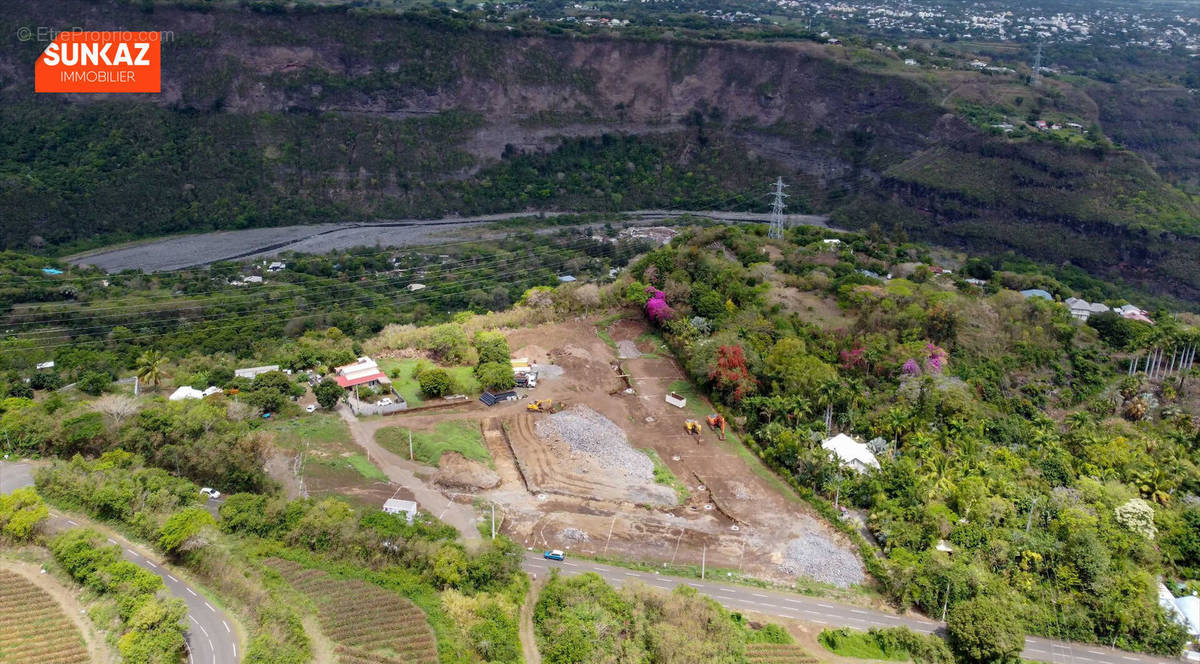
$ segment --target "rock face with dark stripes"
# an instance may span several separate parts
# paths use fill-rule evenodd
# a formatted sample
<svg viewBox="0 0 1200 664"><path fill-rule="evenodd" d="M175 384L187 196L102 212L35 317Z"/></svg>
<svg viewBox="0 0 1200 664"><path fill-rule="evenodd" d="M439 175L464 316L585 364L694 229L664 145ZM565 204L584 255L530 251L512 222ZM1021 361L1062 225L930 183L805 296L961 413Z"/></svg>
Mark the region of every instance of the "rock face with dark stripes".
<svg viewBox="0 0 1200 664"><path fill-rule="evenodd" d="M299 592L310 598L317 607L320 624L326 636L335 643L339 662L343 664L434 664L438 661L435 637L422 610L398 594L356 579L338 579L321 570L306 568L294 562L280 559L269 559L268 564L277 571Z"/></svg>

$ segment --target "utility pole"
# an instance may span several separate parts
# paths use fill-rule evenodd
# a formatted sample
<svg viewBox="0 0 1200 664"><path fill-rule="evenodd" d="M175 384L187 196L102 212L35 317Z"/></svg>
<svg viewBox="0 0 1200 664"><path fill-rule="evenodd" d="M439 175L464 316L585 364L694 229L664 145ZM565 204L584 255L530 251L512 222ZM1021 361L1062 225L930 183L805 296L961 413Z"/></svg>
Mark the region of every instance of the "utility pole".
<svg viewBox="0 0 1200 664"><path fill-rule="evenodd" d="M414 460L413 446L412 433L411 428L408 433L408 438L410 454L410 461ZM494 540L494 533L493 538Z"/></svg>
<svg viewBox="0 0 1200 664"><path fill-rule="evenodd" d="M782 190L788 186L783 183L781 177L778 177L775 183L775 190L771 193L773 199L768 237L774 239L782 239L784 231L784 220L783 213L785 206L784 199L789 196Z"/></svg>
<svg viewBox="0 0 1200 664"><path fill-rule="evenodd" d="M1043 45L1040 41L1038 44L1033 66L1033 75L1032 80L1035 87L1040 81L1040 76L1042 65L1042 54Z"/></svg>
<svg viewBox="0 0 1200 664"><path fill-rule="evenodd" d="M491 507L491 539L494 540L496 532L495 523L495 504L496 503L492 502Z"/></svg>
<svg viewBox="0 0 1200 664"><path fill-rule="evenodd" d="M705 578L706 568L706 544L704 544L702 551L702 582Z"/></svg>
<svg viewBox="0 0 1200 664"><path fill-rule="evenodd" d="M941 615L941 621L945 623L948 607L948 601L951 587L951 583L948 579L944 600L943 609Z"/></svg>

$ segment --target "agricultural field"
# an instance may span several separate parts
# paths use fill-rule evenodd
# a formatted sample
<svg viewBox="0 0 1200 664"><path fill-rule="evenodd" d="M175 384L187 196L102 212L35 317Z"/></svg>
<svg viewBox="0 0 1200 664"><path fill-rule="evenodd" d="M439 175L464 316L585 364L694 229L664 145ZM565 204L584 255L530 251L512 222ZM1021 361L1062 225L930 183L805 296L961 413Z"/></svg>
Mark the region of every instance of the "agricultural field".
<svg viewBox="0 0 1200 664"><path fill-rule="evenodd" d="M819 660L806 652L801 646L793 644L751 643L746 646L747 661L751 664L816 664Z"/></svg>
<svg viewBox="0 0 1200 664"><path fill-rule="evenodd" d="M81 634L67 616L62 606L46 592L22 576L12 571L0 569L0 664L81 664L91 661Z"/></svg>
<svg viewBox="0 0 1200 664"><path fill-rule="evenodd" d="M271 559L266 562L281 574L288 583L311 600L317 607L318 618L325 635L336 644L335 651L341 664L435 664L438 660L435 637L421 609L397 594L355 579L338 579L321 570L306 568L296 563L280 559Z"/></svg>

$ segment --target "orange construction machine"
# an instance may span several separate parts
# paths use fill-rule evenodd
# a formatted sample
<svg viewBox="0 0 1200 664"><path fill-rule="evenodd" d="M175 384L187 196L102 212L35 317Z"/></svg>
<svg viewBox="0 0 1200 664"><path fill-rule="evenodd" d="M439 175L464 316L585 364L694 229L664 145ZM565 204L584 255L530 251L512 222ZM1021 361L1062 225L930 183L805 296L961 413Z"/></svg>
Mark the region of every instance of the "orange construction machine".
<svg viewBox="0 0 1200 664"><path fill-rule="evenodd" d="M724 417L717 413L710 413L707 418L707 422L712 429L717 432L721 440L725 440L725 432L726 422Z"/></svg>

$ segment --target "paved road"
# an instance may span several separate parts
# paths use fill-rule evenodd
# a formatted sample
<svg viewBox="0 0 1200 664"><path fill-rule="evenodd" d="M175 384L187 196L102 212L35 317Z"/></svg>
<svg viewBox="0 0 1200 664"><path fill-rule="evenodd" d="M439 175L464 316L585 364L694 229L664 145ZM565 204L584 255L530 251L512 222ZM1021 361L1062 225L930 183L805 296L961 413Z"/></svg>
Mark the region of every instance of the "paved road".
<svg viewBox="0 0 1200 664"><path fill-rule="evenodd" d="M124 558L162 578L167 589L172 595L184 601L188 609L187 630L185 636L190 662L194 664L235 664L240 661L242 650L239 646L237 634L227 616L186 583L174 576L162 566L161 560L144 555L128 541L118 536L112 536L108 541L121 547ZM0 495L19 488L32 485L32 466L24 463L0 462ZM46 526L51 532L89 525L75 520L52 509Z"/></svg>
<svg viewBox="0 0 1200 664"><path fill-rule="evenodd" d="M669 590L680 585L689 585L733 610L752 611L771 616L794 619L827 626L858 628L905 626L922 633L932 633L944 629L943 623L919 617L900 616L829 600L780 591L674 577L647 572L640 572L584 560L556 562L544 560L539 553L527 553L522 566L529 573L544 577L554 568L567 575L595 572L612 584L619 585L629 581L639 581L664 590ZM1060 664L1161 664L1179 661L1125 652L1093 645L1062 642L1027 636L1023 658Z"/></svg>

